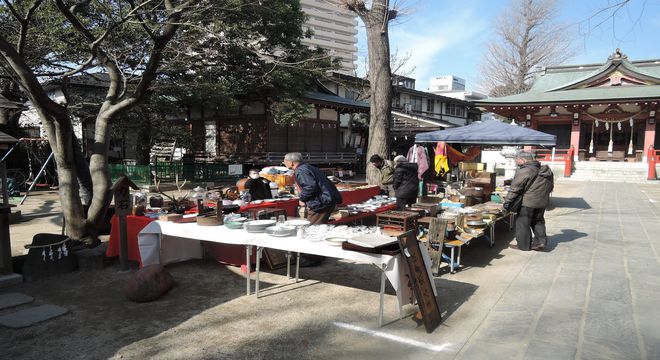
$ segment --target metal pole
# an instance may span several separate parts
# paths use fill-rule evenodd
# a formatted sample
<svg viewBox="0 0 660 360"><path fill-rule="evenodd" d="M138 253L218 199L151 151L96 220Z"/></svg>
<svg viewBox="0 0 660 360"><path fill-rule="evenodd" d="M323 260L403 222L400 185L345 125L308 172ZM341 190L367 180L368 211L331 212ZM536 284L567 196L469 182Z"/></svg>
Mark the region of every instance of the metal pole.
<svg viewBox="0 0 660 360"><path fill-rule="evenodd" d="M380 291L380 296L379 317L379 327L382 327L383 325L384 302L384 295L385 289L386 275L385 271L387 267L387 264L382 264L381 282Z"/></svg>
<svg viewBox="0 0 660 360"><path fill-rule="evenodd" d="M252 246L250 245L246 245L246 279L247 283L246 284L247 294L249 297L251 289L250 282L250 269L251 271L250 262L250 257L252 250Z"/></svg>
<svg viewBox="0 0 660 360"><path fill-rule="evenodd" d="M0 162L4 162L7 157L12 153L14 149L18 147L20 143L16 143L12 148L7 151L0 160Z"/></svg>
<svg viewBox="0 0 660 360"><path fill-rule="evenodd" d="M52 151L51 153L43 165L35 178L20 203L20 205L22 205L30 193L36 185L36 184L42 173L44 173L46 167L49 163L53 157L54 153Z"/></svg>
<svg viewBox="0 0 660 360"><path fill-rule="evenodd" d="M555 156L555 149L557 148L553 147L552 149L551 158L551 163L554 164Z"/></svg>

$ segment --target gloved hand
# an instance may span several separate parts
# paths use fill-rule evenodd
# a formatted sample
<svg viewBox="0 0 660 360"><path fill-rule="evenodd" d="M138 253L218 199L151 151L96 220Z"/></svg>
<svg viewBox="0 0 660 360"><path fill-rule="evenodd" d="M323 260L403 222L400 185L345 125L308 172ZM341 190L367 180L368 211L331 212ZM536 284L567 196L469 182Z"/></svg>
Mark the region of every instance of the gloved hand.
<svg viewBox="0 0 660 360"><path fill-rule="evenodd" d="M506 211L509 211L510 205L510 203L509 202L505 202L503 205L503 209Z"/></svg>

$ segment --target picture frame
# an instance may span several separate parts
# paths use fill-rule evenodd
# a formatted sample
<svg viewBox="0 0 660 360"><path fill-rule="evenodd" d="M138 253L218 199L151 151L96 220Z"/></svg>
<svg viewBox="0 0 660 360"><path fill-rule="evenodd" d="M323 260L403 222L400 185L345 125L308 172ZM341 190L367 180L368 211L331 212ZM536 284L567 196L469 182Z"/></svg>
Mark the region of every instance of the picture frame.
<svg viewBox="0 0 660 360"><path fill-rule="evenodd" d="M263 256L265 260L267 267L271 270L279 269L285 267L287 264L287 252L282 250L270 249L263 249Z"/></svg>

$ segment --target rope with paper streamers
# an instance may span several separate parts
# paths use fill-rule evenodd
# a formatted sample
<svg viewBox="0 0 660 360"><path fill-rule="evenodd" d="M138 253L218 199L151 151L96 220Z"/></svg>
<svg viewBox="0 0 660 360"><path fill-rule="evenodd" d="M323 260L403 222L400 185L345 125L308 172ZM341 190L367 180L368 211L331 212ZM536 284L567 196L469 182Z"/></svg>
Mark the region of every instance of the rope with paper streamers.
<svg viewBox="0 0 660 360"><path fill-rule="evenodd" d="M589 146L589 153L593 153L593 143L594 131L596 127L599 127L599 123L602 122L605 124L605 129L610 131L610 134L608 146L608 151L610 154L613 150L613 132L614 124L616 124L618 130L621 131L622 127L621 123L628 121L631 129L633 128L634 124L633 118L643 112L641 111L633 115L628 118L620 120L611 120L601 119L594 116L590 114L585 111L582 111L582 115L583 114L589 117L595 121L592 124L591 140ZM632 131L631 131L629 144L628 149L628 154L632 154L633 150L632 139Z"/></svg>
<svg viewBox="0 0 660 360"><path fill-rule="evenodd" d="M68 256L68 249L65 243L71 239L67 237L67 238L61 241L55 243L44 245L32 245L28 244L24 245L24 248L29 249L42 249L42 261L46 263L46 257L48 254L50 261L55 261L54 257L53 246L57 249L59 245L58 260L64 257ZM50 249L47 254L46 248Z"/></svg>

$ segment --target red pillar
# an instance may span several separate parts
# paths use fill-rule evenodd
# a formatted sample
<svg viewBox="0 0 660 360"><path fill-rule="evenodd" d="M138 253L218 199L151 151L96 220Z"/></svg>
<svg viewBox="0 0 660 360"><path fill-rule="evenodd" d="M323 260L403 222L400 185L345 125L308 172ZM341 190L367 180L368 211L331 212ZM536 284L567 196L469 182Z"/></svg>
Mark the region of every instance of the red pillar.
<svg viewBox="0 0 660 360"><path fill-rule="evenodd" d="M647 150L651 147L655 147L654 141L655 139L655 134L656 126L655 121L653 124L649 124L648 120L647 119L646 124L644 140L644 154L646 155L647 154ZM645 156L644 159L644 161L648 161L647 156Z"/></svg>
<svg viewBox="0 0 660 360"><path fill-rule="evenodd" d="M571 136L570 145L574 150L574 154L573 161L577 161L578 159L579 150L580 128L579 122L578 121L576 125L572 123L571 128Z"/></svg>

